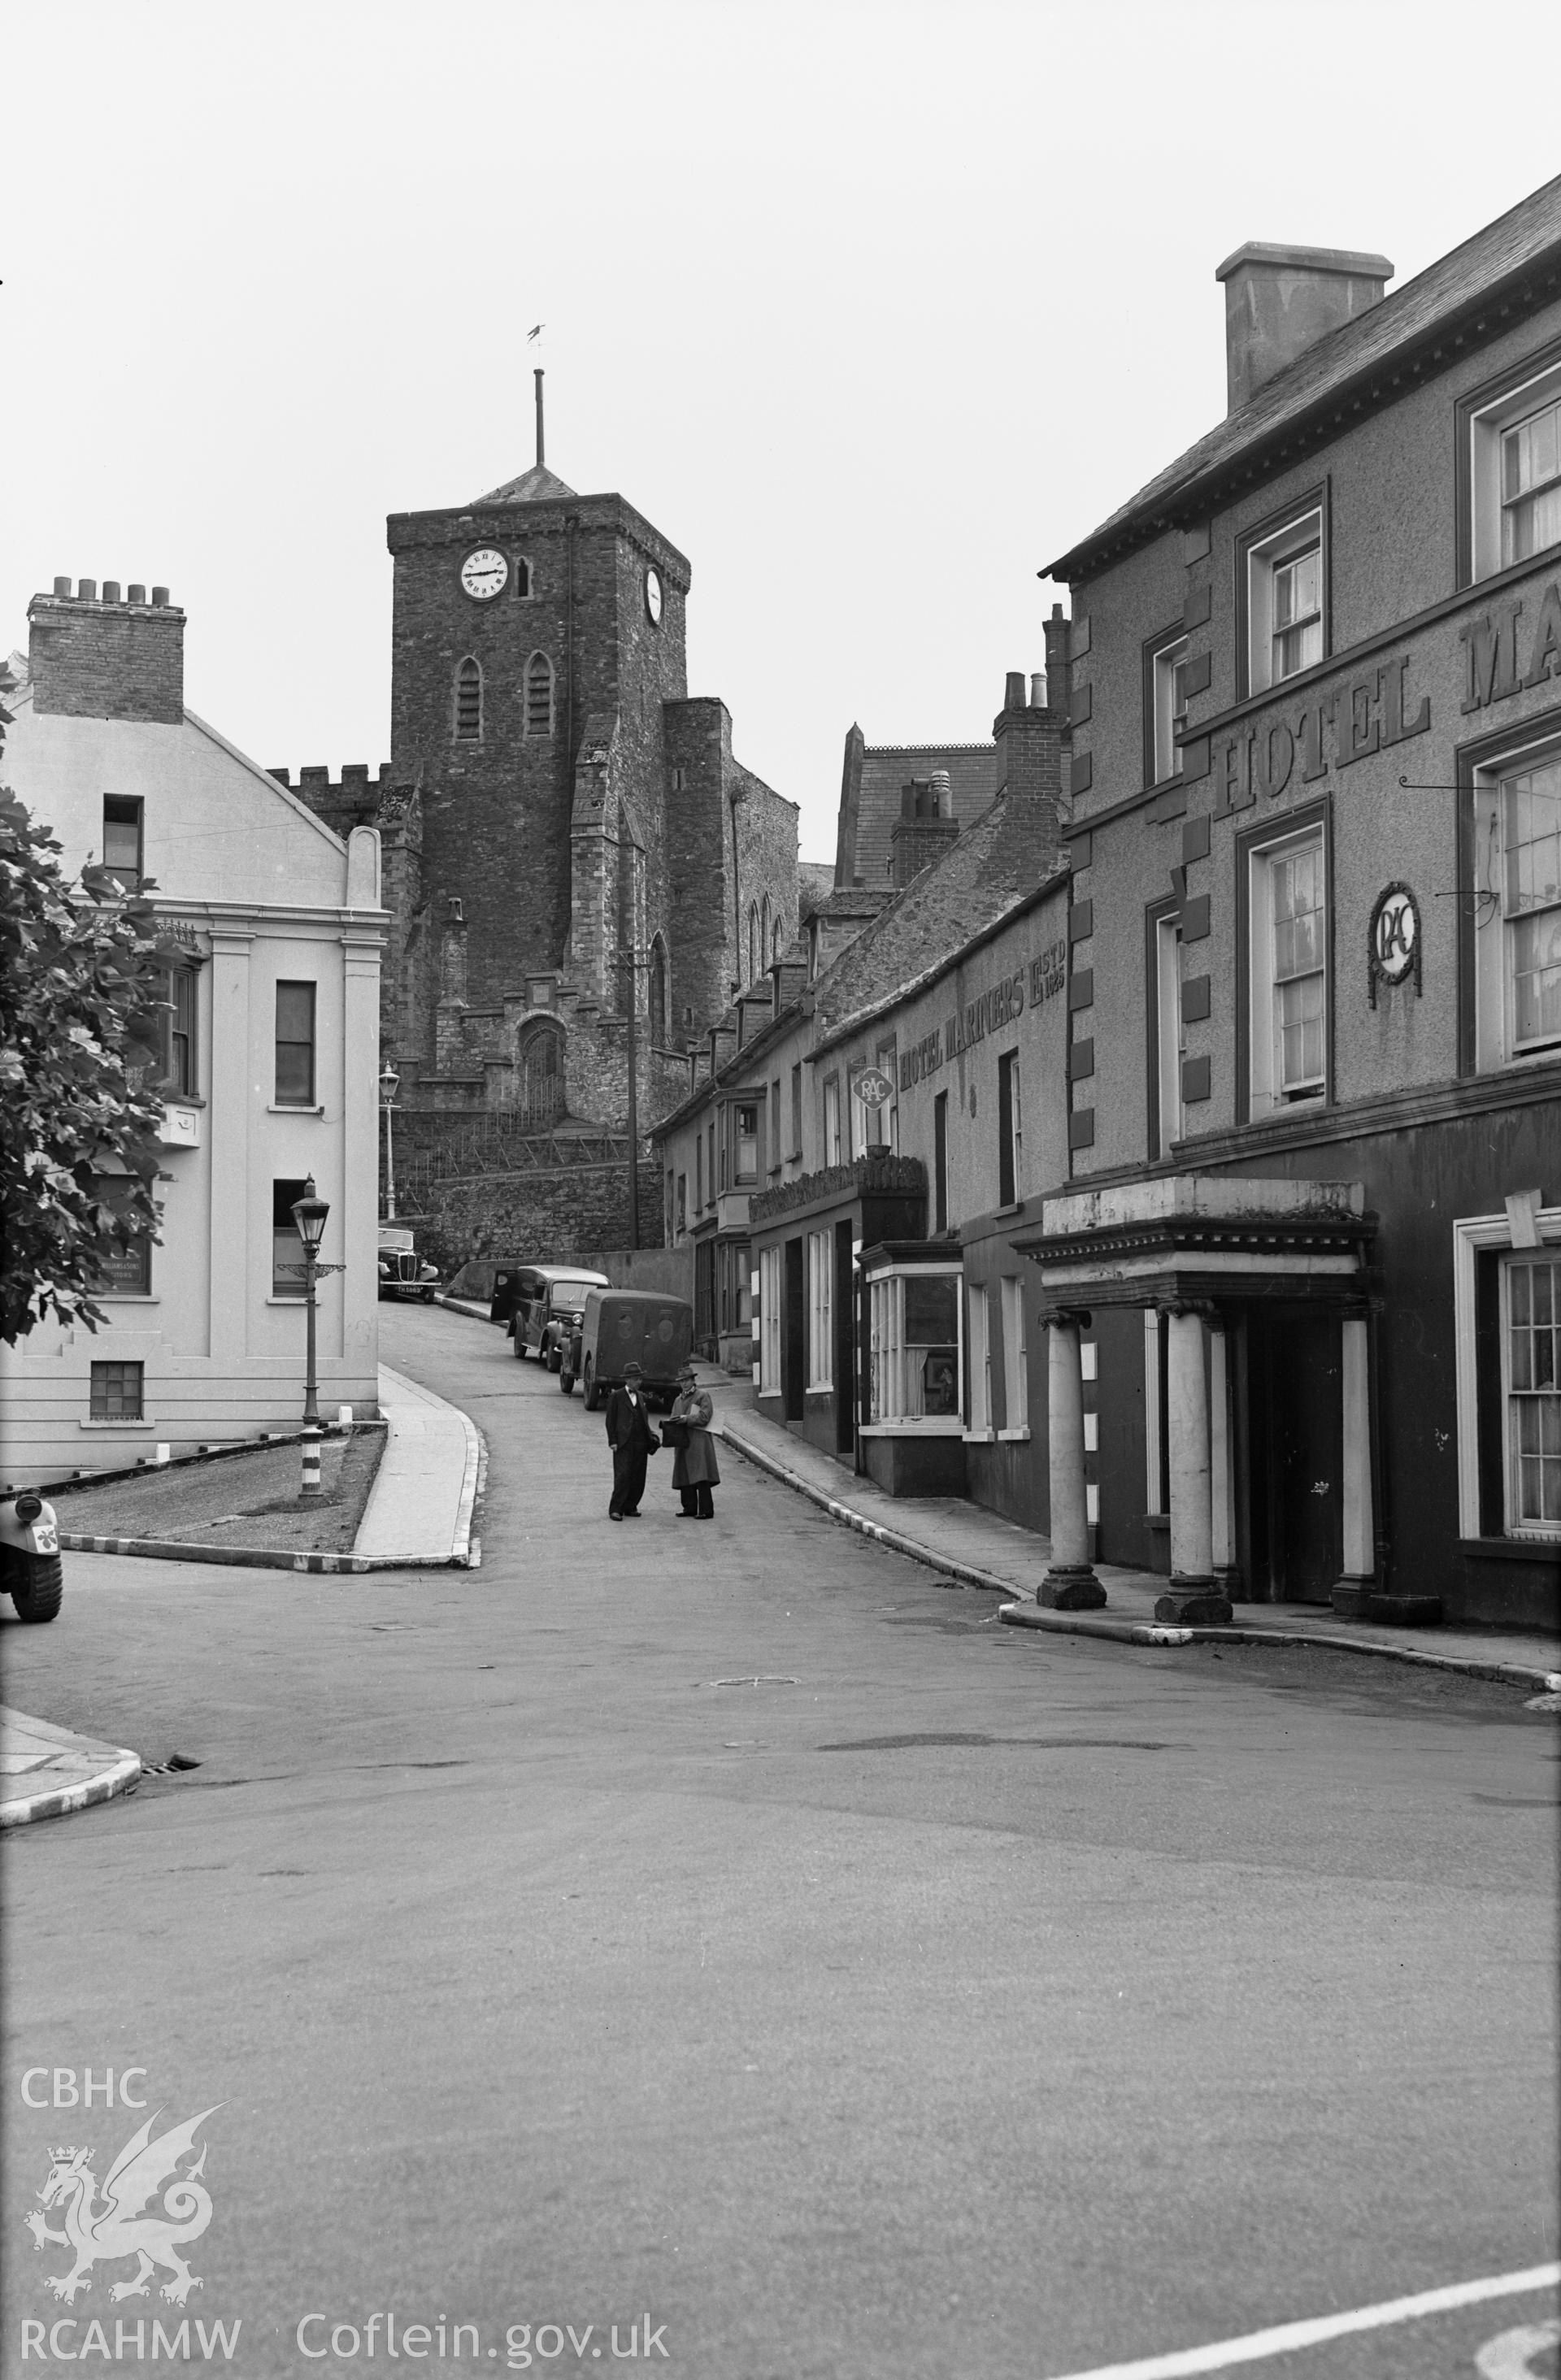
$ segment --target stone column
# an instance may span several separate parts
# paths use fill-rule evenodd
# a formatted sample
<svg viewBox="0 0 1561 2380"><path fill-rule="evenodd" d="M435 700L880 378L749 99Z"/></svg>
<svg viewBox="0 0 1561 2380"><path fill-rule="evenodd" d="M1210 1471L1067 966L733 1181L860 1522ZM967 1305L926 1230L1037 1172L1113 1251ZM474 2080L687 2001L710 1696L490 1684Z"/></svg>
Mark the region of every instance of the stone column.
<svg viewBox="0 0 1561 2380"><path fill-rule="evenodd" d="M1167 1591L1156 1601L1156 1618L1190 1624L1226 1624L1233 1617L1231 1603L1213 1575L1213 1512L1209 1415L1203 1314L1198 1309L1170 1307L1169 1312L1168 1420L1170 1467L1171 1575Z"/></svg>
<svg viewBox="0 0 1561 2380"><path fill-rule="evenodd" d="M1212 1568L1216 1584L1229 1596L1236 1597L1239 1573L1237 1566L1234 1498L1234 1451L1231 1429L1230 1375L1230 1343L1227 1330L1218 1322L1212 1324L1208 1342L1212 1520L1211 1541Z"/></svg>
<svg viewBox="0 0 1561 2380"><path fill-rule="evenodd" d="M1102 1607L1107 1598L1090 1564L1086 1488L1080 1333L1089 1318L1077 1312L1055 1311L1045 1316L1048 1332L1048 1436L1052 1560L1036 1597L1040 1605L1067 1610Z"/></svg>
<svg viewBox="0 0 1561 2380"><path fill-rule="evenodd" d="M1364 1315L1341 1317L1343 1573L1330 1597L1335 1609L1345 1616L1362 1617L1375 1584L1374 1517L1371 1458L1371 1420L1369 1396L1369 1324Z"/></svg>

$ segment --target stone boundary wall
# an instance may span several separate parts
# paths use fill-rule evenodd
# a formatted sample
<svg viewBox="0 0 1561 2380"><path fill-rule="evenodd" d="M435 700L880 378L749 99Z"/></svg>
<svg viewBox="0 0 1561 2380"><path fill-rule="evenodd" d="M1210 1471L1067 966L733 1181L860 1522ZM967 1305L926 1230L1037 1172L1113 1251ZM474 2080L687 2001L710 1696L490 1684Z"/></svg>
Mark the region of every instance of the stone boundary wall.
<svg viewBox="0 0 1561 2380"><path fill-rule="evenodd" d="M488 1255L511 1256L540 1264L586 1259L586 1250L628 1250L629 1235L627 1165L544 1168L518 1172L454 1177L431 1184L413 1225L420 1250L446 1280L469 1259ZM642 1160L639 1170L640 1239L654 1250L662 1241L662 1206L658 1167ZM591 1260L589 1269L607 1269Z"/></svg>

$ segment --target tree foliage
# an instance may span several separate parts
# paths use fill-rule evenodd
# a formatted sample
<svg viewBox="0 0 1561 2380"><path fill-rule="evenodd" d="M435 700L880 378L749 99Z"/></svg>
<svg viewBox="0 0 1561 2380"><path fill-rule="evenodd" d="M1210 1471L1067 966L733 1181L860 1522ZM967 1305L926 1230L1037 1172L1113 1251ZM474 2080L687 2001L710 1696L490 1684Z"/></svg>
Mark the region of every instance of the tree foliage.
<svg viewBox="0 0 1561 2380"><path fill-rule="evenodd" d="M0 1340L12 1344L50 1315L93 1329L106 1318L92 1298L110 1285L107 1259L158 1233L154 1185L160 1164L160 1102L138 1083L155 1047L164 979L150 902L129 898L104 869L85 868L79 883L68 883L57 861L61 847L9 789L0 784ZM0 750L11 716L0 706Z"/></svg>

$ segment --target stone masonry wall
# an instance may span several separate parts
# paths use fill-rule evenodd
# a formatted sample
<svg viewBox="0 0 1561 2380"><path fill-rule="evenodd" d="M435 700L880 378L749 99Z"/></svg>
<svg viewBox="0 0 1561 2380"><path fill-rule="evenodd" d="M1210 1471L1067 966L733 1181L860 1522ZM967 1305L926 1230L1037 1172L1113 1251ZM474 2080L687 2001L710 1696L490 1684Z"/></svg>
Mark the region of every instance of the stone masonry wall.
<svg viewBox="0 0 1561 2380"><path fill-rule="evenodd" d="M538 1263L561 1262L602 1247L627 1248L629 1241L627 1167L616 1166L565 1167L456 1178L433 1184L414 1227L419 1247L447 1280L468 1258L487 1255L515 1256ZM652 1247L661 1245L662 1224L658 1167L643 1160L638 1169L640 1243Z"/></svg>

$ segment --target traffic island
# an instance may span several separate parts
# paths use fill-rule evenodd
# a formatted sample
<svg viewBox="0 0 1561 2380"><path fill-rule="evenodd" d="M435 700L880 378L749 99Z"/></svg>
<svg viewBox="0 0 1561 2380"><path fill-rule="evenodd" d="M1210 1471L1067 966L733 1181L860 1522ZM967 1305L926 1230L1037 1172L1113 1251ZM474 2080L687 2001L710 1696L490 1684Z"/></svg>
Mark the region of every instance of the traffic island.
<svg viewBox="0 0 1561 2380"><path fill-rule="evenodd" d="M8 1707L0 1707L0 1828L70 1814L134 1790L143 1769L136 1753L87 1738Z"/></svg>

